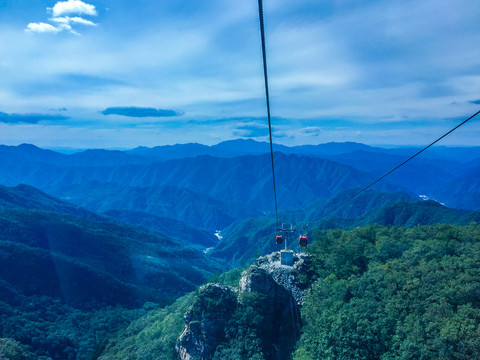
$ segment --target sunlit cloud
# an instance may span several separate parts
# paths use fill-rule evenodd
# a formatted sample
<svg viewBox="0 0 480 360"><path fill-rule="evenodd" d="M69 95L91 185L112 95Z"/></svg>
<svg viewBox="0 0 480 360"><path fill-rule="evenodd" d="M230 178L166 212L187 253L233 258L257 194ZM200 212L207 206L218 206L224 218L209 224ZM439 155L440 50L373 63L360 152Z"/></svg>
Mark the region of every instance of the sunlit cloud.
<svg viewBox="0 0 480 360"><path fill-rule="evenodd" d="M61 1L57 2L51 10L54 17L58 17L63 15L72 14L81 14L93 16L97 16L98 14L96 9L94 5L88 4L82 1L78 0L69 0L67 1Z"/></svg>
<svg viewBox="0 0 480 360"><path fill-rule="evenodd" d="M73 24L79 24L89 26L96 26L97 24L89 20L81 18L82 17L71 17L65 16L67 17L56 17L49 19L52 21L60 24L64 24L68 25Z"/></svg>
<svg viewBox="0 0 480 360"><path fill-rule="evenodd" d="M25 30L29 32L42 33L57 33L61 31L60 29L51 25L46 23L41 22L39 23L32 23L28 24L26 29Z"/></svg>

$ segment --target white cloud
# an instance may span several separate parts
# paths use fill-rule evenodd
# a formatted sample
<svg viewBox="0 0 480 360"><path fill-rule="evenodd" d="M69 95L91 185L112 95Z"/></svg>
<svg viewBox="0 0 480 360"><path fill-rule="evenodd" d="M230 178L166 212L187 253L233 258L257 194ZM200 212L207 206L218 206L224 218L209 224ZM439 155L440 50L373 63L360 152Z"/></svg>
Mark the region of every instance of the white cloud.
<svg viewBox="0 0 480 360"><path fill-rule="evenodd" d="M28 24L26 29L25 30L30 32L45 33L57 33L62 30L51 25L46 23L41 22L39 23L32 23Z"/></svg>
<svg viewBox="0 0 480 360"><path fill-rule="evenodd" d="M89 26L96 26L97 24L89 20L84 19L80 17L71 17L65 16L67 17L56 17L49 19L52 21L57 23L69 25L73 23L74 24L79 24Z"/></svg>
<svg viewBox="0 0 480 360"><path fill-rule="evenodd" d="M97 16L97 11L94 5L88 4L80 0L70 0L66 1L61 1L57 2L51 10L54 17L57 17L68 14L81 14L93 16Z"/></svg>
<svg viewBox="0 0 480 360"><path fill-rule="evenodd" d="M57 33L65 30L75 35L81 35L71 27L74 25L95 26L98 24L79 16L69 17L71 16L60 16L67 14L80 14L96 16L97 12L94 5L87 4L80 0L67 0L69 1L57 2L53 8L47 8L47 11L51 11L54 16L48 20L58 25L55 25L41 22L39 23L30 23L25 30L27 31L39 33Z"/></svg>

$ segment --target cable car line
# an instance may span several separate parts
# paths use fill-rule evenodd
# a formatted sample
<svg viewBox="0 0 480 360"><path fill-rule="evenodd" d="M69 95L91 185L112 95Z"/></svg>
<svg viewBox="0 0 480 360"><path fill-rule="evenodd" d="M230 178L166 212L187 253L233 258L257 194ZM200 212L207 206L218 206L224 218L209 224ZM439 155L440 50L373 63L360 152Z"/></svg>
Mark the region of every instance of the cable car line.
<svg viewBox="0 0 480 360"><path fill-rule="evenodd" d="M263 7L263 0L258 0L259 16L261 39L262 49L263 67L265 87L266 100L268 124L269 133L270 151L273 185L275 207L276 229L277 233L276 240L276 245L281 245L284 241L283 236L278 234L279 230L285 233L285 251L287 248L287 243L286 239L288 231L296 231L292 227L287 231L282 224L281 229L279 225L278 211L277 198L276 183L273 150L272 130L271 123L271 117L269 95L267 63L266 50L266 42ZM308 244L308 239L305 233L299 237L299 244L300 248L306 247Z"/></svg>
<svg viewBox="0 0 480 360"><path fill-rule="evenodd" d="M344 201L338 205L326 215L322 217L324 218L333 213L341 207L352 200L365 191L377 183L390 174L395 171L426 150L462 126L474 118L479 114L480 114L480 110L479 110L461 123L422 149L383 175L356 193L351 197Z"/></svg>
<svg viewBox="0 0 480 360"><path fill-rule="evenodd" d="M271 164L272 170L273 186L275 206L276 226L277 230L279 226L277 200L275 173L273 150L272 132L271 123L270 107L269 96L268 79L267 66L266 54L265 35L264 25L263 4L263 0L258 0L259 14L261 37L262 46L263 66L266 98L267 112L270 146Z"/></svg>
<svg viewBox="0 0 480 360"><path fill-rule="evenodd" d="M272 129L271 125L270 104L269 98L268 77L266 53L266 45L264 23L263 0L258 0L259 16L261 36L264 77L267 111L267 112L270 146L271 164L275 207L276 227L278 232L279 228L277 198L275 172L273 150ZM357 192L352 196L338 205L326 215L321 218L324 218L333 213L341 207L349 202L358 196L407 163L450 134L480 114L480 111L478 111L453 128L419 151L378 178L374 181ZM299 241L300 247L305 246L308 242L306 236L300 236ZM283 237L276 235L276 244L283 244Z"/></svg>

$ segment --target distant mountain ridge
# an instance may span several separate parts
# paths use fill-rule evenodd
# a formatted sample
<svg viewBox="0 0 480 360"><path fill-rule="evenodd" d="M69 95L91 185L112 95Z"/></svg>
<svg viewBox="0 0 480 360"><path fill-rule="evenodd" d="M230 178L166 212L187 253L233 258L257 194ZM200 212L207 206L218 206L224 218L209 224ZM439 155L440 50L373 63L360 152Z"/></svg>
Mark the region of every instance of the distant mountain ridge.
<svg viewBox="0 0 480 360"><path fill-rule="evenodd" d="M271 211L271 201L267 194L272 192L268 163L269 144L248 140L233 140L210 146L195 144L184 144L151 148L139 148L126 151L92 150L66 155L24 144L16 147L0 145L0 183L9 186L26 183L44 190L95 181L105 183L117 183L126 186L143 187L155 185L166 185L189 189L198 193L204 193L221 201L242 202L261 211ZM349 188L364 186L377 177L396 166L418 150L418 148L379 148L357 143L329 143L317 145L308 145L289 147L275 144L279 192L279 206L285 208L298 207L319 197L328 198ZM376 190L404 191L414 195L425 195L454 207L466 207L473 210L480 210L480 203L466 191L480 169L480 147L452 148L438 146L430 149L386 178ZM326 167L327 161L336 163Z"/></svg>
<svg viewBox="0 0 480 360"><path fill-rule="evenodd" d="M22 144L18 146L10 146L0 145L0 158L11 159L24 162L35 162L60 166L76 167L105 166L118 166L134 164L146 164L151 162L146 159L128 154L122 151L116 150L90 149L70 154L65 154L45 149L40 148L30 144Z"/></svg>
<svg viewBox="0 0 480 360"><path fill-rule="evenodd" d="M124 152L148 158L154 158L159 161L206 155L217 157L234 157L246 155L258 155L268 153L270 150L269 143L256 141L251 139L238 139L221 142L215 145L210 146L194 143L150 147L138 147ZM274 151L282 152L287 155L291 154L330 158L334 156L360 151L375 153L382 153L393 156L410 156L419 151L422 147L399 147L395 148L377 147L354 142L332 142L316 145L309 145L287 146L279 144L273 144ZM438 146L430 149L428 153L422 154L422 158L433 159L445 158L455 161L468 162L480 157L480 147L452 147Z"/></svg>
<svg viewBox="0 0 480 360"><path fill-rule="evenodd" d="M114 183L126 186L143 187L158 185L164 185L187 189L202 194L206 194L219 200L230 202L240 202L256 208L260 211L271 209L272 197L270 160L269 155L248 155L234 158L218 158L207 156L174 160L146 165L131 165L115 167L75 167L61 166L36 162L22 162L6 159L0 163L0 183L7 185L14 186L21 182L26 183L44 190L87 183L94 181L101 183ZM362 186L375 178L370 174L361 172L350 167L324 159L276 153L279 205L285 208L295 207L321 197L330 197L341 191ZM379 187L381 189L400 190L384 181Z"/></svg>
<svg viewBox="0 0 480 360"><path fill-rule="evenodd" d="M23 144L16 146L10 146L0 145L0 156L30 157L30 160L60 165L81 166L116 166L130 164L143 164L178 159L189 158L207 155L215 157L235 157L247 155L259 155L269 153L270 149L269 144L265 142L260 142L250 139L237 139L222 142L211 146L193 143L147 147L142 146L129 150L122 151L118 150L90 149L70 154L65 154L50 150L42 149L30 144ZM331 159L335 156L352 153L360 151L372 153L380 153L390 156L408 157L419 151L422 147L378 147L352 142L332 142L315 145L286 146L279 144L273 144L274 151L288 155L292 154L326 158ZM480 159L480 146L474 147L456 147L436 146L421 155L420 159L435 160L442 159L465 163Z"/></svg>

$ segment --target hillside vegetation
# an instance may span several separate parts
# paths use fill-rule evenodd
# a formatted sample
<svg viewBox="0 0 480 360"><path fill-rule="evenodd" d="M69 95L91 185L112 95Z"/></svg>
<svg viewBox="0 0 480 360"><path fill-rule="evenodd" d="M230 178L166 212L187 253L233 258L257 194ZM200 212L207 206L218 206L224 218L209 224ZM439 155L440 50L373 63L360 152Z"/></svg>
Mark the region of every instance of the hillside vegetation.
<svg viewBox="0 0 480 360"><path fill-rule="evenodd" d="M199 290L188 294L178 299L171 305L164 308L153 310L131 323L127 328L111 337L98 360L114 360L118 359L133 360L144 360L148 359L169 360L178 360L177 353L175 349L175 345L181 332L185 326L184 315L193 305L198 298ZM210 282L220 283L232 286L237 286L242 269L234 269L225 273L219 274L213 277ZM224 305L220 303L219 306Z"/></svg>
<svg viewBox="0 0 480 360"><path fill-rule="evenodd" d="M466 226L438 225L409 228L371 226L348 231L334 230L315 233L315 242L308 251L316 258L318 277L303 308L304 325L301 338L294 360L321 359L367 359L371 360L410 359L475 359L480 357L480 257L480 225L473 224Z"/></svg>
<svg viewBox="0 0 480 360"><path fill-rule="evenodd" d="M201 253L160 235L148 234L128 226L106 222L95 222L82 218L56 213L23 209L0 209L0 277L28 295L39 294L63 298L70 303L81 307L86 305L87 299L94 307L103 303L130 306L142 304L146 301L164 302L195 288L195 285L202 283L211 273L221 268L207 259ZM44 273L42 277L36 276L40 272Z"/></svg>

